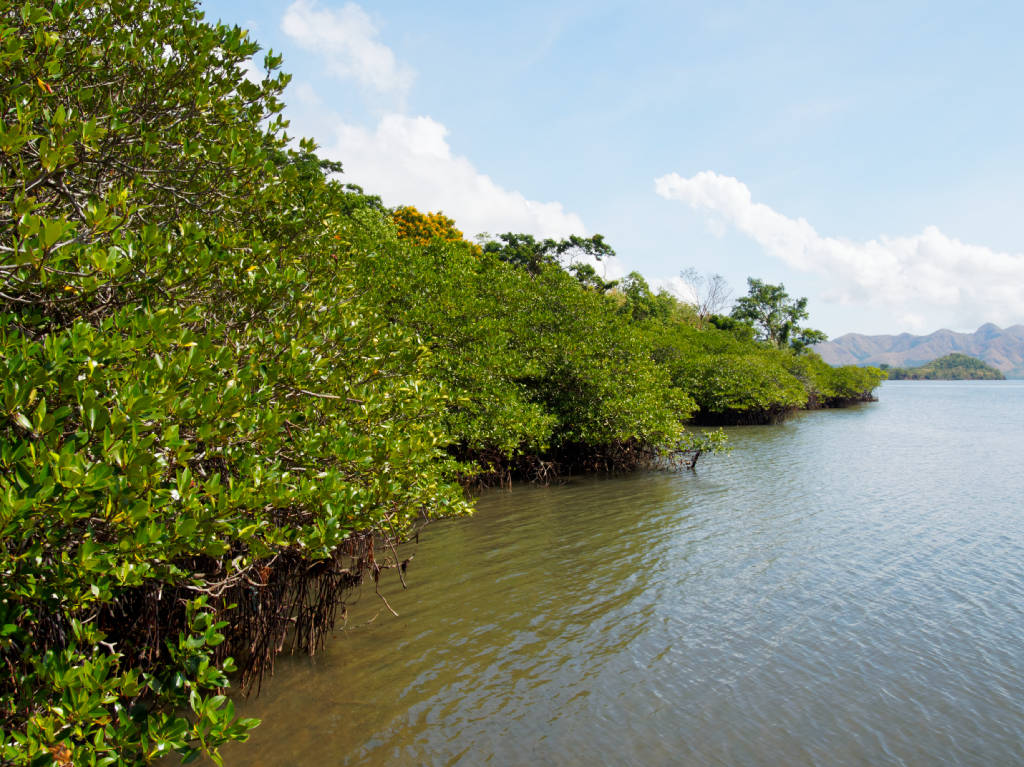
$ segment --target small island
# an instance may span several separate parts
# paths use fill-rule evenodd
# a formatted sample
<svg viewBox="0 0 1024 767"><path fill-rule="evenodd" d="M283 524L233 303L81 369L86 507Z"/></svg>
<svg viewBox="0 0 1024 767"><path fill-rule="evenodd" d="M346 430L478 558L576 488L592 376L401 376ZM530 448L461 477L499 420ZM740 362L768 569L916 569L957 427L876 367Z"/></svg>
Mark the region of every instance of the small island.
<svg viewBox="0 0 1024 767"><path fill-rule="evenodd" d="M880 366L887 373L890 380L1004 380L1005 376L1001 371L976 358L960 353L952 353L920 366L907 368L893 367L884 364Z"/></svg>

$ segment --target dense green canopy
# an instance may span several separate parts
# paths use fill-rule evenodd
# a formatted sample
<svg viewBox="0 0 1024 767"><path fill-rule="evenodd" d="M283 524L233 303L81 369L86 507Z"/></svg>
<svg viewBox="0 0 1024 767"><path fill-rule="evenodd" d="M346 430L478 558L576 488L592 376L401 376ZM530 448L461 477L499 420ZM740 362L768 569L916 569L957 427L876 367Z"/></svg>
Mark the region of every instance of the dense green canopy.
<svg viewBox="0 0 1024 767"><path fill-rule="evenodd" d="M345 241L350 217L373 206L325 180L317 164L288 147L278 115L283 75L253 86L242 75L242 64L258 50L238 29L210 25L186 2L83 3L77 0L44 7L7 8L0 21L3 126L0 354L0 565L3 569L1 762L31 760L64 743L76 762L140 763L170 750L206 750L243 735L250 723L233 721L230 702L217 694L234 664L256 676L292 626L296 643L311 651L319 641L340 590L367 567L378 568L367 534L401 538L422 515L464 511L467 503L448 477L439 388L426 380L423 348L361 304L347 276L353 246ZM317 559L333 567L298 577Z"/></svg>

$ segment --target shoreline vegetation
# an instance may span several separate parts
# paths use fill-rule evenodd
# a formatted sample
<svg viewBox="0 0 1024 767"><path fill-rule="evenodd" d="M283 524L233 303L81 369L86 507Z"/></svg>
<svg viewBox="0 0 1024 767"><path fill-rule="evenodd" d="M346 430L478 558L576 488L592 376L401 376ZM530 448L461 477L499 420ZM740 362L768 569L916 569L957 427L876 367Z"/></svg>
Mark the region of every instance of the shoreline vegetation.
<svg viewBox="0 0 1024 767"><path fill-rule="evenodd" d="M881 366L890 380L1005 380L1006 376L1001 371L974 357L961 353L952 353L922 365L908 368Z"/></svg>
<svg viewBox="0 0 1024 767"><path fill-rule="evenodd" d="M133 3L58 0L0 10L0 184L3 188L0 278L0 765L137 765L172 754L216 757L221 744L246 738L255 721L237 718L226 688L256 689L280 652L317 652L352 587L390 577L403 583L408 562L398 548L425 519L471 512L467 487L596 471L624 471L673 458L683 465L722 447L722 433L692 430L694 424L769 423L803 408L839 407L868 400L885 374L876 369L830 367L806 348L822 335L801 326L807 304L755 279L728 317L653 290L640 274L605 282L590 263L615 255L600 235L548 241L513 232L469 242L444 215L384 206L380 199L344 181L343 168L285 134L280 56L266 54L264 81L253 84L242 73L259 48L237 27L209 24L188 0L143 0Z"/></svg>

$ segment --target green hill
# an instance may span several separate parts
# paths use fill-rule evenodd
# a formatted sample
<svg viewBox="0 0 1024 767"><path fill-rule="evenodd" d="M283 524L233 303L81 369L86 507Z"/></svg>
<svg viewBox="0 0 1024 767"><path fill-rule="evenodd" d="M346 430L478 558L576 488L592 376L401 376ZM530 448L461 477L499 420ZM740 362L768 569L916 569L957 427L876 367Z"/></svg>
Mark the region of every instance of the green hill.
<svg viewBox="0 0 1024 767"><path fill-rule="evenodd" d="M890 380L1004 380L1005 376L1001 371L987 364L981 360L962 353L951 353L918 367L904 368L892 368L882 365Z"/></svg>

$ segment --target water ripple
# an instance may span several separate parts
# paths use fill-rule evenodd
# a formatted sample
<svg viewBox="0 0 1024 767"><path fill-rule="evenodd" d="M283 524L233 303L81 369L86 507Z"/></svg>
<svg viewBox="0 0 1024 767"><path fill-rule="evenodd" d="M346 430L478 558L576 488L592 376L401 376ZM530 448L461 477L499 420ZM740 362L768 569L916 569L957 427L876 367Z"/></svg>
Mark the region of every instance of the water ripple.
<svg viewBox="0 0 1024 767"><path fill-rule="evenodd" d="M410 570L410 590L388 595L402 617L383 615L357 631L343 631L319 660L288 663L244 713L266 718L250 743L228 751L228 764L269 765L369 764L392 759L416 764L757 765L1024 765L1024 475L1016 464L1024 449L1024 384L885 384L879 404L847 411L810 413L780 427L732 429L733 454L704 462L696 472L575 481L567 487L515 489L486 496L475 519L440 523L429 529ZM351 623L364 622L383 610L371 591L352 612Z"/></svg>

